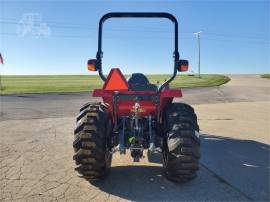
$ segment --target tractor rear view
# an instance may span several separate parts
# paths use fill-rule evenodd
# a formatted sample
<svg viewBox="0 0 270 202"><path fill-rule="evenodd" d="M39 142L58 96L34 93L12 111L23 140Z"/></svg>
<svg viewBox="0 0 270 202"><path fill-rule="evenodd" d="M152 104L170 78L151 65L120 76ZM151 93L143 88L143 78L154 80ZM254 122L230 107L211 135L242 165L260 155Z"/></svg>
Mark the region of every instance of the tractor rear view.
<svg viewBox="0 0 270 202"><path fill-rule="evenodd" d="M118 152L125 154L128 149L134 161L138 162L143 155L143 151L147 150L150 157L154 153L162 153L164 170L168 179L177 182L184 182L194 178L199 167L200 149L199 128L196 115L192 107L183 103L173 103L173 98L182 96L181 89L170 89L169 84L175 77L178 71L182 72L188 70L188 61L179 59L178 44L178 24L176 18L172 15L168 13L108 13L102 17L99 23L98 51L95 59L88 61L88 69L92 71L98 71L101 78L104 82L103 88L94 90L93 96L102 98L103 102L99 103L87 103L80 109L75 130L75 138L73 145L75 153L73 158L76 164L75 170L84 178L91 180L104 178L110 169L113 153ZM102 27L104 22L110 18L122 18L120 17L135 18L166 18L170 20L174 23L175 34L174 47L174 64L172 76L164 83L159 87L149 82L146 76L140 73L132 74L130 78L126 80L119 68L112 69L107 77L102 73Z"/></svg>

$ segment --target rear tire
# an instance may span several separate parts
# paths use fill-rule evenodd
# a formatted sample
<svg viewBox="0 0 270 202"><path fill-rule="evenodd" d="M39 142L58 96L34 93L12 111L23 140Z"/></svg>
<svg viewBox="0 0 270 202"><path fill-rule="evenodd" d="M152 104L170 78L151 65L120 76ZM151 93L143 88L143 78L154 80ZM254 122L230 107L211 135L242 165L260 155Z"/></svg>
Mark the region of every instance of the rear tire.
<svg viewBox="0 0 270 202"><path fill-rule="evenodd" d="M110 136L111 128L111 123L109 119L108 110L107 105L100 103L87 103L82 107L78 116L77 117L77 122L76 127L74 131L75 139L73 143L73 147L75 152L73 159L75 160L76 166L75 170L79 173L81 177L88 179L100 179L104 177L109 171L111 164L112 156L109 148L108 147L108 140Z"/></svg>
<svg viewBox="0 0 270 202"><path fill-rule="evenodd" d="M166 134L164 141L163 164L165 171L166 176L169 180L177 182L185 182L190 180L196 177L196 173L199 168L200 148L200 140L198 136L199 132L199 127L197 123L197 117L192 107L186 104L182 103L171 103L167 108L165 114L165 118L164 131Z"/></svg>

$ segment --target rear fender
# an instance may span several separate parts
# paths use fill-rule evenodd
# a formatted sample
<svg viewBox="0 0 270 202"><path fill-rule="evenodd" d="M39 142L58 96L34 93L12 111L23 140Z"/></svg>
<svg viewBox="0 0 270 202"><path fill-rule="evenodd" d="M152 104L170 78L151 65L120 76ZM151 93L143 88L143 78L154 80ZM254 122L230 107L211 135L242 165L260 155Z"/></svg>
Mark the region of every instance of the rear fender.
<svg viewBox="0 0 270 202"><path fill-rule="evenodd" d="M118 98L117 111L116 109L117 115L118 117L123 116L128 116L132 114L132 107L134 106L135 102L139 102L140 105L142 110L141 109L140 115L143 116L150 116L148 115L156 116L158 111L158 106L160 106L160 111L162 116L165 106L166 108L166 105L172 102L174 97L182 97L182 93L180 89L167 89L162 91L159 95L154 91L118 91L118 96L121 98ZM111 118L113 119L112 112L113 114L113 95L115 91L110 90L96 89L93 92L92 96L95 97L101 97L103 100L103 102L108 104L109 106L109 110ZM146 100L144 100L139 98L146 96L150 98ZM122 95L126 96L125 97L124 101L120 96ZM135 100L134 97L138 98L140 99ZM115 121L114 119L113 122Z"/></svg>

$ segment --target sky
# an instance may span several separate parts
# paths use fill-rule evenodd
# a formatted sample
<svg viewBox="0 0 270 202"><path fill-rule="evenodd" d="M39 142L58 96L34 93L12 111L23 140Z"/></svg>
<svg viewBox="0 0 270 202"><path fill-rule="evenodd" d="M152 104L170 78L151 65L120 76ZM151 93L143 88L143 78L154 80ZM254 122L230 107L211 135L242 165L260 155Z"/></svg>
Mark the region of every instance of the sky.
<svg viewBox="0 0 270 202"><path fill-rule="evenodd" d="M97 74L87 71L87 59L95 58L97 50L98 21L103 15L109 12L169 12L177 18L179 25L179 46L180 58L189 60L190 72L198 73L198 42L196 37L193 33L202 30L201 39L201 74L251 74L270 73L269 13L270 9L269 1L176 1L116 1L112 0L106 1L72 1L58 0L6 1L0 0L0 51L4 59L4 65L0 65L0 73L7 75L60 74ZM173 43L174 39L172 22L165 19L132 19L110 19L104 23L103 38L103 65L104 73L107 74L111 68L118 67L125 74L140 72L148 74L170 74L173 70Z"/></svg>

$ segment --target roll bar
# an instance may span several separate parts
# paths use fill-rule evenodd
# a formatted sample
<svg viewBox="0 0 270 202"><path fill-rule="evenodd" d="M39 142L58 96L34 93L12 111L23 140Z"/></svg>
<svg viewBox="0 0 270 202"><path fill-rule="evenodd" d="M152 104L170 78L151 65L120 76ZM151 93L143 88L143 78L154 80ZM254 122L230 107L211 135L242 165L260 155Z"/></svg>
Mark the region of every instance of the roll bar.
<svg viewBox="0 0 270 202"><path fill-rule="evenodd" d="M159 89L159 92L168 84L174 79L177 73L177 63L179 59L178 44L178 24L177 20L173 15L169 13L159 12L113 12L105 14L99 21L98 44L98 50L96 56L97 62L97 66L99 73L99 74L103 81L107 80L106 79L106 78L102 72L102 59L103 55L102 48L102 30L103 24L107 19L112 18L123 18L121 17L128 18L166 18L170 20L174 23L174 33L175 37L174 44L174 70L173 74L170 79L169 79L164 83L163 83Z"/></svg>

